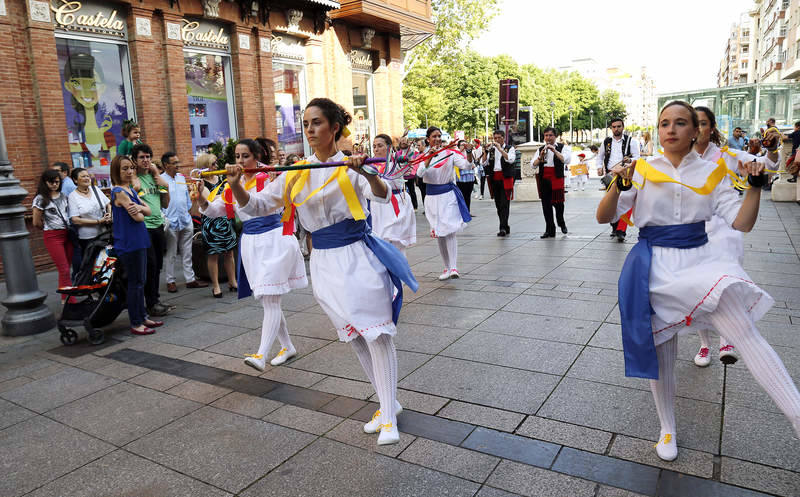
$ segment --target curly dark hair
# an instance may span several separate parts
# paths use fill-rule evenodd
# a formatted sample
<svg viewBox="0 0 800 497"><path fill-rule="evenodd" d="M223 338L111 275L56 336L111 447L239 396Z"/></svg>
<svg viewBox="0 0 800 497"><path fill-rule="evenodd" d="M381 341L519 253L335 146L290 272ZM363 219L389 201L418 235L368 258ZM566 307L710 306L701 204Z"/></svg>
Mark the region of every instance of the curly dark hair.
<svg viewBox="0 0 800 497"><path fill-rule="evenodd" d="M318 97L313 99L307 104L306 109L310 107L316 107L320 109L325 117L328 121L331 128L336 124L340 125L338 130L335 135L335 140L338 141L341 137L346 126L352 122L352 117L342 106L327 98Z"/></svg>

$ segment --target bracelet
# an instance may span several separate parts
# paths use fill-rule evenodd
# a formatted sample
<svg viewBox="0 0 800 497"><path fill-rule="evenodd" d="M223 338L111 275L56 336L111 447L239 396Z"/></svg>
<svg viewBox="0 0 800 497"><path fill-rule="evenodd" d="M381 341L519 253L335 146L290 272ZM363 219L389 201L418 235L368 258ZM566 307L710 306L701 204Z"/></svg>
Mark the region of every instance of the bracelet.
<svg viewBox="0 0 800 497"><path fill-rule="evenodd" d="M629 185L624 185L623 180L621 176L616 176L616 183L617 189L621 192L627 191L631 189L632 185L632 183L627 184Z"/></svg>
<svg viewBox="0 0 800 497"><path fill-rule="evenodd" d="M768 183L769 177L767 174L763 173L757 176L748 175L748 182L752 187L756 188L760 188L764 186Z"/></svg>

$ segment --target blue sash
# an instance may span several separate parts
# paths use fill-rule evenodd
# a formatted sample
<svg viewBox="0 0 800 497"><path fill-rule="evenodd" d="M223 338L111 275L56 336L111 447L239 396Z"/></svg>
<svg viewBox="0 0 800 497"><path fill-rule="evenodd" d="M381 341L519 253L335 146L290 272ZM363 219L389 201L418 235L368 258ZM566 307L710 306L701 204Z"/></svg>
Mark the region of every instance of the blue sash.
<svg viewBox="0 0 800 497"><path fill-rule="evenodd" d="M243 234L248 234L255 235L264 233L282 226L280 213L267 216L255 218L243 222ZM242 263L241 250L241 240L239 246L239 254L237 266L238 292L238 298L241 299L252 295L252 290L247 277L245 269Z"/></svg>
<svg viewBox="0 0 800 497"><path fill-rule="evenodd" d="M466 203L460 190L453 182L445 184L434 184L426 183L426 195L439 195L444 194L450 191L454 191L463 222L470 222L472 218L466 205Z"/></svg>
<svg viewBox="0 0 800 497"><path fill-rule="evenodd" d="M371 233L365 220L357 221L351 218L318 230L311 233L314 249L327 249L343 247L362 240L386 268L397 293L392 303L392 320L396 325L398 320L403 298L403 282L416 293L418 287L418 283L412 273L407 260L398 249L389 243ZM368 306L371 302L364 302L363 305ZM340 275L344 278L348 275Z"/></svg>
<svg viewBox="0 0 800 497"><path fill-rule="evenodd" d="M639 240L627 256L618 281L618 296L622 328L622 336L625 364L625 375L629 377L638 377L658 380L659 367L654 343L651 316L654 312L651 306L649 296L649 281L653 246L688 249L704 245L708 241L704 220L693 224L660 226L647 226L639 229Z"/></svg>

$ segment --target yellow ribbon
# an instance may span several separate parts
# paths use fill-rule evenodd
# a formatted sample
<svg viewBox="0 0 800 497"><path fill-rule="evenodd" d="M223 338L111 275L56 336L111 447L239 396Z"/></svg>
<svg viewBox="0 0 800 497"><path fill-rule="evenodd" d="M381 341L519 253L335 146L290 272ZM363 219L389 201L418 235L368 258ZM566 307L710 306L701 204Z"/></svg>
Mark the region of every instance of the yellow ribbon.
<svg viewBox="0 0 800 497"><path fill-rule="evenodd" d="M282 216L282 221L289 221L291 214L291 206L297 207L301 206L324 189L327 185L336 180L344 196L351 214L354 220L365 220L366 216L355 192L355 190L347 175L348 166L342 166L335 169L329 178L319 187L313 190L302 202L298 203L294 200L307 183L310 176L310 170L288 171L286 179L286 187L284 190L284 212ZM296 178L297 178L290 192L287 186Z"/></svg>
<svg viewBox="0 0 800 497"><path fill-rule="evenodd" d="M695 187L681 182L674 179L665 173L657 169L645 161L640 159L636 161L636 170L643 178L641 183L632 182L637 189L642 189L648 180L654 183L674 183L685 187L700 195L709 195L723 179L727 176L729 171L726 164L719 164L708 177L704 185L700 187Z"/></svg>

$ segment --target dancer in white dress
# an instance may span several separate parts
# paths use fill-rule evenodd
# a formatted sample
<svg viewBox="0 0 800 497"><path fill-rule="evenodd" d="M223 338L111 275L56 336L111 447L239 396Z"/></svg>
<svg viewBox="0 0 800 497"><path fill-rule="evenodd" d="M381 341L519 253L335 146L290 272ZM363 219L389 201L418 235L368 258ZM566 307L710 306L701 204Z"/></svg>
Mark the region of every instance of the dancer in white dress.
<svg viewBox="0 0 800 497"><path fill-rule="evenodd" d="M457 243L456 234L464 229L471 218L465 202L459 189L455 184L455 167L469 167L467 161L460 155L451 150L439 150L441 146L441 130L433 126L427 129L426 139L429 146L428 154L433 154L417 169L417 176L423 179L426 186L425 215L431 227L431 236L437 238L439 249L445 265L444 270L438 279L443 280L460 277L457 267Z"/></svg>
<svg viewBox="0 0 800 497"><path fill-rule="evenodd" d="M373 233L392 244L405 255L406 248L416 243L416 218L410 197L406 191L406 180L402 176L388 181L392 196L389 203L376 203L371 205L372 223L372 229ZM378 134L373 141L373 152L376 157L386 157L390 154L395 155L390 136L383 134Z"/></svg>
<svg viewBox="0 0 800 497"><path fill-rule="evenodd" d="M296 238L292 235L286 236L283 231L280 217L283 205L256 215L243 211L238 204L228 183L212 191L207 199L200 197L201 212L210 217L233 217L234 213L243 221L243 232L239 245L240 249L238 283L238 298L245 298L251 295L263 305L264 313L260 346L256 354L248 355L244 363L260 371L264 371L266 364L266 356L277 336L282 347L277 356L269 362L274 366L280 365L296 355L296 350L291 341L285 319L281 309L281 296L293 289L306 287L308 283L303 257ZM254 140L244 139L237 144L235 151L237 165L242 168L255 168L263 158L264 151ZM263 173L245 173L241 178L237 178L237 186L247 191L256 192L265 188L270 182L269 174Z"/></svg>
<svg viewBox="0 0 800 497"><path fill-rule="evenodd" d="M380 408L364 429L368 433L379 432L378 445L397 443L399 439L396 417L402 408L396 402L397 360L393 339L402 300L402 283L406 283L414 292L418 287L406 260L394 246L369 233L366 221L368 213L367 201L386 203L390 201L391 189L379 176L370 174L362 167L364 156L350 157L348 167L310 169L285 173L259 192L247 191L238 182L242 169L238 164L227 166L232 191L244 214L255 216L273 212L288 201L290 206L284 214L284 221L295 215L312 234L314 246L310 261L310 267L315 297L336 328L340 341L351 343L379 398ZM335 146L352 118L341 106L326 98L315 98L307 106L302 119L305 135L314 152L308 162L344 161L346 156Z"/></svg>
<svg viewBox="0 0 800 497"><path fill-rule="evenodd" d="M773 299L756 285L733 258L721 258L707 238L705 225L716 214L738 231L750 231L757 220L761 186L767 182L763 164L752 162L738 165L752 187L737 210L738 194L727 181L726 169L701 158L693 149L699 130L697 112L686 102L670 102L661 112L658 123L659 140L664 148L664 155L612 170L617 177L597 209L598 223L607 223L632 207L640 239L627 258L618 283L626 375L648 378L662 428L656 450L661 459L671 461L677 457L676 426L674 410L676 383L674 367L677 354L677 334L682 331L695 330L694 326L712 327L737 347L750 372L791 422L800 437L800 395L779 357L759 333L754 324L773 305Z"/></svg>
<svg viewBox="0 0 800 497"><path fill-rule="evenodd" d="M699 123L699 133L694 149L703 159L716 163L724 162L729 170L737 172L738 162L746 163L756 161L763 164L768 169L773 169L778 159L777 149L769 152L765 155L756 157L742 150L730 149L726 146L720 149L723 137L717 128L715 116L711 109L698 105L695 109L698 115ZM720 216L714 214L707 228L709 243L716 246L715 252L722 257L729 257L736 261L739 265L743 265L743 259L744 253L742 232L734 229ZM694 358L694 363L701 368L710 365L710 330L697 330L701 343L700 349ZM737 362L738 356L734 345L727 342L723 335L719 336L719 360L726 364L733 364ZM734 208L738 211L739 205ZM779 140L775 140L776 146Z"/></svg>

